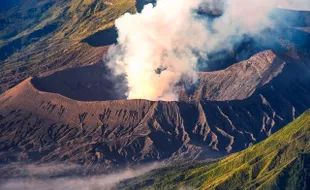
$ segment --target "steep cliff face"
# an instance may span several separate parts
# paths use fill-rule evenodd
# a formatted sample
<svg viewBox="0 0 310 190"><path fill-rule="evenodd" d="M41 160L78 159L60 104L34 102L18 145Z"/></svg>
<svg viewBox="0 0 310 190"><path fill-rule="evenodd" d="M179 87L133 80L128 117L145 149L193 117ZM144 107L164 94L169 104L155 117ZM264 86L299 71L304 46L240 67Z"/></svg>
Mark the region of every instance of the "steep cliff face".
<svg viewBox="0 0 310 190"><path fill-rule="evenodd" d="M217 71L211 72L204 72L198 73L200 81L198 81L199 85L197 90L193 91L195 93L187 94L185 89L182 91L180 99L184 101L193 100L205 99L210 100L220 101L233 100L241 100L246 98L252 95L255 91L257 89L263 86L271 81L275 77L280 73L285 65L285 61L279 57L275 55L272 51L265 51L259 53L247 60L241 62L235 65L233 65L224 70Z"/></svg>
<svg viewBox="0 0 310 190"><path fill-rule="evenodd" d="M307 111L291 123L262 142L255 145L243 151L233 154L222 159L211 162L178 163L170 166L154 170L138 177L123 181L113 189L179 189L184 187L194 189L216 189L220 190L233 189L309 189L309 181L310 177L309 172L310 167L309 162L309 145L308 141L310 133L310 112Z"/></svg>
<svg viewBox="0 0 310 190"><path fill-rule="evenodd" d="M36 89L34 83L49 78L29 78L0 96L0 159L3 164L14 161L36 161L40 162L61 161L67 161L87 165L99 163L104 168L116 167L122 165L129 165L157 160L172 159L183 159L212 158L243 149L262 140L294 119L306 110L310 105L308 95L310 91L310 63L309 56L303 54L285 55L278 55L269 50L253 56L248 60L236 64L221 72L199 73L201 84L190 96L184 90L180 102L156 102L144 100L79 101L62 96L62 92L46 92ZM59 83L63 82L60 78ZM216 87L215 83L220 84Z"/></svg>

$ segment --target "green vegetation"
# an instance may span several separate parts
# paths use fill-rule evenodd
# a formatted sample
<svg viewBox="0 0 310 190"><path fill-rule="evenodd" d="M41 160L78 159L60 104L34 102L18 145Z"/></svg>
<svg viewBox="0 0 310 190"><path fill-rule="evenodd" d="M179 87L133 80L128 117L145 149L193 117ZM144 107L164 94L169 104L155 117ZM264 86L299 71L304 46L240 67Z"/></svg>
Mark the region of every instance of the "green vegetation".
<svg viewBox="0 0 310 190"><path fill-rule="evenodd" d="M121 187L127 187L127 189L176 189L189 187L196 189L275 189L310 189L310 111L307 111L297 119L267 139L243 151L236 153L225 158L211 163L199 163L180 165L176 165L169 167L155 170L141 177L125 181L120 184Z"/></svg>
<svg viewBox="0 0 310 190"><path fill-rule="evenodd" d="M9 88L15 85L29 76L33 76L65 67L71 67L81 65L74 58L78 56L89 57L87 51L91 51L89 46L81 41L97 32L113 27L115 19L127 12L136 13L136 0L43 0L39 1L33 0L24 0L14 7L8 10L0 12L0 93ZM92 61L86 62L84 60L82 64L95 64Z"/></svg>
<svg viewBox="0 0 310 190"><path fill-rule="evenodd" d="M58 25L58 29L56 33L58 37L68 37L68 38L80 40L100 30L113 26L114 20L127 12L136 12L135 4L135 0L108 0L104 1L100 0L78 0L62 1L46 0L34 3L28 3L33 1L28 0L7 12L0 14L1 24L0 29L0 37L2 44L28 34L40 29L49 24L54 23Z"/></svg>
<svg viewBox="0 0 310 190"><path fill-rule="evenodd" d="M64 39L69 39L70 42L75 43L96 32L114 26L114 20L127 12L136 12L135 4L135 0L108 0L104 1L100 0L80 0L62 1L46 0L34 3L28 0L7 12L0 14L0 47L1 51L0 58L3 61L26 46L30 45L39 40L46 40L47 37L51 43L51 40ZM47 28L52 25L55 26L51 29ZM40 35L37 31L41 31Z"/></svg>

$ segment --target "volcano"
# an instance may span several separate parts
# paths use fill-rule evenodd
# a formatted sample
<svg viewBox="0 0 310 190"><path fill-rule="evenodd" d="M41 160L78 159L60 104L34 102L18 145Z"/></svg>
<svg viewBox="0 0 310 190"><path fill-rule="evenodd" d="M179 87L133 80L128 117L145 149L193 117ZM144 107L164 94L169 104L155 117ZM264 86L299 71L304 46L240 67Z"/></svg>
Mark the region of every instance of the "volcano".
<svg viewBox="0 0 310 190"><path fill-rule="evenodd" d="M88 67L61 71L47 77L37 78L29 78L18 85L2 94L0 98L1 104L1 153L0 158L2 163L30 160L38 162L65 161L87 165L100 163L103 168L112 168L122 165L131 165L156 160L186 160L208 158L214 158L244 149L266 138L303 113L310 105L308 94L310 81L309 56L301 54L291 55L278 55L269 50L257 54L245 61L233 65L224 70L213 72L199 73L201 86L191 94L181 93L181 102L160 102L144 100L110 100L115 97L106 84L105 91L101 91L100 99L95 98L98 94L94 93L99 86L93 87L90 81L96 79L96 72L92 72L92 77L78 77L89 81L76 81L72 73L79 74L79 70L84 70L83 74L88 75L86 71L92 69L100 71L96 65ZM45 86L44 92L40 87ZM85 96L92 99L83 99ZM221 85L214 88L215 84Z"/></svg>
<svg viewBox="0 0 310 190"><path fill-rule="evenodd" d="M115 76L107 65L108 48L117 42L117 31L114 25L114 20L128 11L130 13L141 12L141 7L149 1L78 1L45 0L38 2L27 0L10 6L0 13L0 164L7 165L18 163L45 164L50 163L68 163L97 169L90 171L87 175L112 172L116 169L129 168L157 161L167 163L211 159L217 159L248 148L264 140L304 113L310 106L309 94L310 90L310 12L276 9L282 14L286 12L288 23L277 23L276 28L264 30L259 37L247 37L230 49L210 53L207 60L201 60L207 67L202 64L197 68L197 81L192 83L183 78L178 85L178 101L154 101L143 99L127 99L127 87L124 83L125 76ZM199 16L217 19L222 13L218 11L200 9ZM159 69L158 74L164 73L166 69ZM275 13L274 20L279 20Z"/></svg>

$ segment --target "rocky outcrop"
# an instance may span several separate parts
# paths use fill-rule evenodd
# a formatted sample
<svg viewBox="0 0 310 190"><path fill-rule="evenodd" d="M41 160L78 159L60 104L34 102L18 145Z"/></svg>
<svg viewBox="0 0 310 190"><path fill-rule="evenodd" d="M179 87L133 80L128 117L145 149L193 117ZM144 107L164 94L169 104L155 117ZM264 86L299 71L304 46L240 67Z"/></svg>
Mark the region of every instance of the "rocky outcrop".
<svg viewBox="0 0 310 190"><path fill-rule="evenodd" d="M246 98L252 95L255 91L255 90L268 83L275 77L280 73L285 65L285 61L279 57L275 55L272 51L264 51L259 53L247 60L241 62L235 65L233 65L223 70L211 72L202 72L198 73L199 77L199 84L198 88L191 93L187 94L185 89L182 91L180 99L184 101L193 100L199 100L203 99L219 101L234 100L241 100Z"/></svg>
<svg viewBox="0 0 310 190"><path fill-rule="evenodd" d="M99 164L104 168L112 168L122 165L129 165L158 160L171 159L192 159L216 157L243 149L267 137L294 119L310 107L310 101L308 97L310 90L310 63L309 56L297 53L278 55L270 51L265 51L254 56L248 60L238 63L221 72L199 73L201 84L192 94L188 94L184 91L180 102L158 102L143 100L85 101L79 101L68 98L59 94L41 91L35 88L31 77L4 93L0 97L0 159L2 163L17 161L34 161L39 162L66 161L86 165Z"/></svg>

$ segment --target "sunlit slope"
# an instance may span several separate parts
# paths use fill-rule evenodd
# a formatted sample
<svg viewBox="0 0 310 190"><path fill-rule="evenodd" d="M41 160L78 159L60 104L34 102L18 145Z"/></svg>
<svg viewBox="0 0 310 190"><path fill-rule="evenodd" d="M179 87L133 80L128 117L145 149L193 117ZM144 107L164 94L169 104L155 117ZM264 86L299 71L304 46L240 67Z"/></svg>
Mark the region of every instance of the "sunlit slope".
<svg viewBox="0 0 310 190"><path fill-rule="evenodd" d="M0 39L2 43L6 42L31 33L52 23L57 25L57 36L60 38L66 37L79 40L99 30L112 26L115 19L127 12L136 12L136 6L135 8L136 1L132 0L111 0L107 1L99 0L71 0L67 1L61 0L45 0L41 1L33 0L27 0L22 2L22 3L6 12L0 13L1 23ZM20 24L19 27L15 25Z"/></svg>
<svg viewBox="0 0 310 190"><path fill-rule="evenodd" d="M0 12L0 93L13 86L29 76L34 76L45 72L65 69L69 67L93 64L101 61L106 49L104 46L96 48L80 41L100 31L113 27L115 19L127 12L136 13L136 0L44 0L40 1L36 0L25 0L12 9ZM104 42L108 39L102 39Z"/></svg>
<svg viewBox="0 0 310 190"><path fill-rule="evenodd" d="M310 181L310 140L310 111L307 111L297 119L275 134L260 143L245 150L218 161L208 164L192 164L180 166L175 166L156 170L142 177L126 181L120 186L130 189L140 188L151 189L177 189L181 187L188 187L196 189L309 189Z"/></svg>

